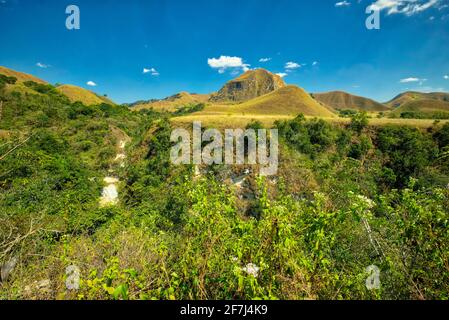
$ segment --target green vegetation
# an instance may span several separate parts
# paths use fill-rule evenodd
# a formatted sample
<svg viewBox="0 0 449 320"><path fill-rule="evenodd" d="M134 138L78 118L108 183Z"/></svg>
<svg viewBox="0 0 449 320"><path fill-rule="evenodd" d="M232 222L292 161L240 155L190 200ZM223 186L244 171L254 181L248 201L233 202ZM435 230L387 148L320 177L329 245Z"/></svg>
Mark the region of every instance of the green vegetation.
<svg viewBox="0 0 449 320"><path fill-rule="evenodd" d="M280 167L277 177L261 178L251 169L241 186L236 186L231 180L243 172L241 167L211 166L197 169L192 166L173 166L169 160L171 124L167 116L148 110L133 112L126 107L103 104L87 106L80 102L72 102L49 85L26 83L34 93L23 93L0 89L0 98L3 106L0 121L0 265L16 257L19 263L0 287L0 299L38 298L43 299L449 299L449 175L446 155L449 149L449 125L436 124L428 130L394 126L379 127L368 126L366 114L356 113L348 124L332 124L321 119L308 119L301 115L291 120L275 122L280 134ZM129 137L126 164L112 173L119 178L119 204L102 208L99 203L104 177L109 174L123 136ZM381 288L369 291L365 285L370 264L380 267ZM80 290L68 290L66 268L73 265L80 269ZM262 123L254 119L247 128L261 129Z"/></svg>
<svg viewBox="0 0 449 320"><path fill-rule="evenodd" d="M178 116L184 115L196 112L203 111L206 105L204 103L200 103L198 104L192 104L181 107L174 112L173 111L173 115Z"/></svg>
<svg viewBox="0 0 449 320"><path fill-rule="evenodd" d="M400 113L400 117L404 119L449 119L449 112L432 112L428 113L424 112L408 111Z"/></svg>

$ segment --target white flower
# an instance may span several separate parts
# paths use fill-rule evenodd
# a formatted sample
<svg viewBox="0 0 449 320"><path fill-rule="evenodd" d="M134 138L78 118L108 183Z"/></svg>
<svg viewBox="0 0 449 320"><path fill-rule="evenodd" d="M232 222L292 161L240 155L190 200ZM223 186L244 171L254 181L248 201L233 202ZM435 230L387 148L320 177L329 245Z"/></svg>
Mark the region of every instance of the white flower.
<svg viewBox="0 0 449 320"><path fill-rule="evenodd" d="M260 268L256 265L252 263L250 263L245 266L247 267L242 268L242 272L243 271L252 276L255 278L257 278L259 273Z"/></svg>

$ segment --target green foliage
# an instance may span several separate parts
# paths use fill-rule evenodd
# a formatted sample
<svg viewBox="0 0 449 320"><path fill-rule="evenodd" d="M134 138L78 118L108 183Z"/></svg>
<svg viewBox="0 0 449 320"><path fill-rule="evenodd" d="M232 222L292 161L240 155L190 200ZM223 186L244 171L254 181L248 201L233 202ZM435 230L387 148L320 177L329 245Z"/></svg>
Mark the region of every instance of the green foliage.
<svg viewBox="0 0 449 320"><path fill-rule="evenodd" d="M1 74L0 75L0 90L3 90L7 83L8 84L15 84L17 80L17 78L13 77L9 77L5 75Z"/></svg>
<svg viewBox="0 0 449 320"><path fill-rule="evenodd" d="M341 117L350 118L354 116L358 113L356 110L348 109L341 109L339 110L338 110L340 118Z"/></svg>
<svg viewBox="0 0 449 320"><path fill-rule="evenodd" d="M117 300L140 299L448 299L449 285L448 253L449 193L443 157L449 144L449 125L439 126L428 132L411 128L391 127L366 129L363 113L355 115L350 130L316 119L307 120L302 115L291 121L276 122L281 140L281 160L278 177L264 178L252 173L247 176L241 190L227 181L229 174L242 174L221 166L202 168L203 175L194 175L194 166L174 166L169 161L171 125L166 116L151 111L133 112L126 107L104 104L88 107L80 103L71 103L48 87L27 84L40 94L0 93L4 105L0 128L9 134L0 140L0 179L0 264L13 256L20 256L20 271L13 273L0 292L1 299L106 299ZM101 207L99 203L104 177L112 174L119 178L120 202L115 206ZM80 286L78 291L66 290L66 268L69 264L80 267ZM370 264L380 268L381 288L369 291L365 286ZM121 139L128 138L126 163L110 172ZM37 290L30 293L23 289L42 279L49 279L52 285L50 293ZM262 125L255 120L246 128L261 129Z"/></svg>
<svg viewBox="0 0 449 320"><path fill-rule="evenodd" d="M415 128L397 127L386 127L379 130L375 143L379 150L385 154L385 166L394 171L397 176L396 186L405 186L408 182L409 178L422 173L425 168L431 164L438 154L438 149L435 143L429 136L425 135Z"/></svg>
<svg viewBox="0 0 449 320"><path fill-rule="evenodd" d="M400 118L407 119L449 119L449 112L440 111L436 112L430 112L410 111L404 111L406 112L401 112L400 117Z"/></svg>
<svg viewBox="0 0 449 320"><path fill-rule="evenodd" d="M352 115L351 116L351 122L349 126L350 129L360 134L368 125L369 121L367 113L364 111L362 112L358 112Z"/></svg>
<svg viewBox="0 0 449 320"><path fill-rule="evenodd" d="M178 109L173 113L175 116L179 116L188 114L201 111L204 110L204 109L206 105L204 103L200 103L198 104L193 104L182 107Z"/></svg>
<svg viewBox="0 0 449 320"><path fill-rule="evenodd" d="M278 128L280 136L289 144L299 151L315 156L319 153L328 149L336 140L338 132L327 122L321 119L315 119L307 121L303 115L300 115L292 121L286 121L276 122L275 125Z"/></svg>

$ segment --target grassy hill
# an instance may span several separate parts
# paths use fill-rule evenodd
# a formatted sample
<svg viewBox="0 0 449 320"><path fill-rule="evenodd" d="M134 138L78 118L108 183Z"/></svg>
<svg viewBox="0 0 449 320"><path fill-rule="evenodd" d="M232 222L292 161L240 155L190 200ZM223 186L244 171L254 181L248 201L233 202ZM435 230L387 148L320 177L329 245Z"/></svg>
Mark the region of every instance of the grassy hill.
<svg viewBox="0 0 449 320"><path fill-rule="evenodd" d="M251 121L256 120L268 125L271 125L274 121L288 119L295 117L301 113L308 117L319 117L329 119L336 118L336 115L329 110L314 99L302 89L296 86L288 85L273 92L240 104L211 104L206 106L204 110L184 116L173 118L173 121L177 123L190 123L193 121L200 121L208 125L213 125L219 127L227 127L244 126Z"/></svg>
<svg viewBox="0 0 449 320"><path fill-rule="evenodd" d="M55 89L66 96L73 102L79 101L84 103L86 105L93 105L97 104L106 103L114 105L112 101L105 97L101 97L93 92L83 88L72 85L61 85Z"/></svg>
<svg viewBox="0 0 449 320"><path fill-rule="evenodd" d="M423 100L432 100L445 101L449 102L449 93L438 92L426 93L409 91L400 94L388 102L384 103L388 106L392 108L398 108L406 103L414 101Z"/></svg>
<svg viewBox="0 0 449 320"><path fill-rule="evenodd" d="M390 109L390 108L371 99L350 94L345 92L339 91L331 91L333 92L321 93L317 93L312 95L315 99L335 109L340 110L352 110L372 112L377 112L386 111Z"/></svg>
<svg viewBox="0 0 449 320"><path fill-rule="evenodd" d="M140 101L130 105L134 109L132 110L138 111L144 109L152 109L156 111L162 111L173 112L180 108L185 106L190 105L201 103L206 103L209 99L211 95L205 94L193 94L186 92L181 92L179 93L161 100Z"/></svg>
<svg viewBox="0 0 449 320"><path fill-rule="evenodd" d="M307 116L326 117L332 117L335 115L316 101L302 89L296 86L290 85L273 92L238 105L234 108L239 111L237 112L259 114L268 114L296 115L301 113Z"/></svg>
<svg viewBox="0 0 449 320"><path fill-rule="evenodd" d="M72 85L61 85L55 88L57 91L68 97L71 102L79 101L87 105L92 105L104 103L114 105L116 104L106 97L100 96L93 92L83 88ZM14 77L18 81L14 84L8 84L6 89L10 92L14 91L16 92L32 94L41 94L30 87L27 82L31 81L38 84L43 85L48 85L48 82L45 81L32 75L20 72L4 67L0 66L0 74L10 77Z"/></svg>
<svg viewBox="0 0 449 320"><path fill-rule="evenodd" d="M34 76L24 73L20 72L1 66L0 67L0 73L9 77L15 77L19 83L22 83L27 81L31 81L42 84L47 84L47 82Z"/></svg>
<svg viewBox="0 0 449 320"><path fill-rule="evenodd" d="M405 103L400 106L390 113L390 117L427 118L436 118L434 119L442 118L446 119L449 118L449 102L444 101L440 100L424 99L422 100L412 100Z"/></svg>

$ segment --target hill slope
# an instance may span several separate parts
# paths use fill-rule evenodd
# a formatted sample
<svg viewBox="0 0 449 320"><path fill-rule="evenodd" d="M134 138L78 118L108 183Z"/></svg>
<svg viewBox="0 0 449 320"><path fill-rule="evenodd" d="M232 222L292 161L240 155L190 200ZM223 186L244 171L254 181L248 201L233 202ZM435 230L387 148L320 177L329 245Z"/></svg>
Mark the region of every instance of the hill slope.
<svg viewBox="0 0 449 320"><path fill-rule="evenodd" d="M235 107L241 112L259 114L272 114L295 115L302 113L307 116L328 117L336 116L333 113L313 99L311 96L302 89L296 86L289 85L275 91L260 97L250 100Z"/></svg>
<svg viewBox="0 0 449 320"><path fill-rule="evenodd" d="M409 91L400 94L385 104L392 108L397 108L403 105L408 102L420 100L433 100L444 101L449 102L449 93L440 92L426 93Z"/></svg>
<svg viewBox="0 0 449 320"><path fill-rule="evenodd" d="M144 109L153 109L156 111L164 111L173 112L177 110L178 108L193 104L206 103L209 99L211 95L203 94L193 94L186 92L182 92L161 100L140 101L130 105L133 109L137 111Z"/></svg>
<svg viewBox="0 0 449 320"><path fill-rule="evenodd" d="M34 76L24 73L20 72L1 66L0 67L0 74L7 75L5 76L13 77L17 78L17 81L20 82L33 81L37 83L43 84L47 84L47 82Z"/></svg>
<svg viewBox="0 0 449 320"><path fill-rule="evenodd" d="M99 104L103 103L114 104L113 102L105 97L101 97L93 92L83 88L72 85L61 85L56 88L58 91L66 96L73 102L79 101L86 105L92 105Z"/></svg>
<svg viewBox="0 0 449 320"><path fill-rule="evenodd" d="M347 109L360 111L375 112L388 111L390 108L371 99L350 94L345 92L339 91L331 91L333 92L321 93L317 93L312 95L315 99L335 109L343 110Z"/></svg>
<svg viewBox="0 0 449 320"><path fill-rule="evenodd" d="M286 85L282 78L264 69L257 69L248 71L239 77L228 82L224 86L219 92L213 95L210 100L212 102L219 102L223 103L228 102L242 102L250 100L269 93L283 87Z"/></svg>
<svg viewBox="0 0 449 320"><path fill-rule="evenodd" d="M444 101L440 100L428 99L423 99L421 100L417 100L409 101L403 104L399 107L392 111L390 115L394 117L401 117L402 114L406 113L410 113L410 118L414 113L416 117L425 118L437 118L442 116L449 117L449 102Z"/></svg>

